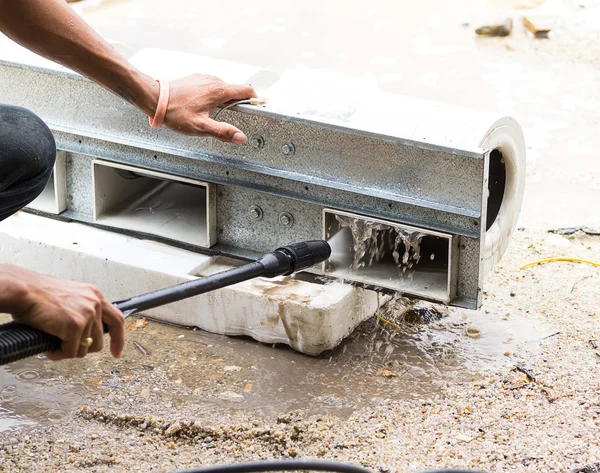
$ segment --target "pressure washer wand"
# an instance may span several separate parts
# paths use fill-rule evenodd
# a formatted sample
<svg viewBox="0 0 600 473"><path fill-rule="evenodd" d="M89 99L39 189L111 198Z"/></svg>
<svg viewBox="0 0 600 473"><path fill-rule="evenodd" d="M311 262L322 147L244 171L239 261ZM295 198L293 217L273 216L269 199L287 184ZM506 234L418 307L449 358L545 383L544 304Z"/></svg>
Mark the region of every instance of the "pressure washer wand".
<svg viewBox="0 0 600 473"><path fill-rule="evenodd" d="M322 262L329 258L332 250L326 241L317 240L298 243L283 247L263 256L256 261L243 266L218 273L199 279L190 281L113 303L126 317L140 311L151 309L219 289L258 277L271 278L294 273ZM14 322L0 325L0 365L42 353L59 349L61 345L61 339L42 331Z"/></svg>

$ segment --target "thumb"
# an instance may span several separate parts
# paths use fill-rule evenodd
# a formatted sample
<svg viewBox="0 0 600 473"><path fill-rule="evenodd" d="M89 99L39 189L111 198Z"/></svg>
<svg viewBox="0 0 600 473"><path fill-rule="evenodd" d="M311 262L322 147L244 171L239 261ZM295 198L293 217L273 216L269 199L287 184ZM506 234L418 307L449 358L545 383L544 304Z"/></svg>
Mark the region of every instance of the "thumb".
<svg viewBox="0 0 600 473"><path fill-rule="evenodd" d="M207 134L220 140L226 142L231 142L240 144L246 142L247 138L242 131L230 124L223 122L218 122L212 119L207 119L203 127Z"/></svg>

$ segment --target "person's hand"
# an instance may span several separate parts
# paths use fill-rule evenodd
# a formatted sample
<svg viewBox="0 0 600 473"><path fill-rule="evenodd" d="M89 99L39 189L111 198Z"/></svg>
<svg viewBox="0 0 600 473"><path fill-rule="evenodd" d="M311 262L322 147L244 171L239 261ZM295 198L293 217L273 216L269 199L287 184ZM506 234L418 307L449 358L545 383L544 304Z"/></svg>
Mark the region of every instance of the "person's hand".
<svg viewBox="0 0 600 473"><path fill-rule="evenodd" d="M83 357L88 353L102 350L104 343L103 322L108 326L111 339L111 352L114 357L120 357L124 346L124 318L121 312L103 296L100 290L94 286L41 275L11 266L10 271L13 283L19 287L18 295L8 304L13 320L54 335L62 340L61 350L46 354L52 360L59 360L67 358ZM87 347L79 345L90 336L93 340L91 346Z"/></svg>
<svg viewBox="0 0 600 473"><path fill-rule="evenodd" d="M210 118L213 111L217 106L233 100L242 100L256 97L256 93L251 86L239 85L228 85L218 78L208 75L197 74L169 82L170 94L164 124L171 130L187 135L202 136L211 136L226 142L243 143L247 140L243 132L230 124L216 121Z"/></svg>

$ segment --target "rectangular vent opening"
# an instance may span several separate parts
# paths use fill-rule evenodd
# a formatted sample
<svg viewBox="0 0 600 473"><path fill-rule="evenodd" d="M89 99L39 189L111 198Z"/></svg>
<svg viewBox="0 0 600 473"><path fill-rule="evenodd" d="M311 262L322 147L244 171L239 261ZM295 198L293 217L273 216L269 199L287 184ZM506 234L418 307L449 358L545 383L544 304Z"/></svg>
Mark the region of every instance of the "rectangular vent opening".
<svg viewBox="0 0 600 473"><path fill-rule="evenodd" d="M120 164L94 160L93 165L94 211L94 222L104 225L162 237L203 247L212 247L216 242L216 224L215 185L208 183Z"/></svg>
<svg viewBox="0 0 600 473"><path fill-rule="evenodd" d="M335 278L362 283L369 286L388 289L404 294L448 303L456 296L456 274L454 262L456 251L453 236L424 229L340 211L324 210L324 237L332 246L332 255L323 267L324 273Z"/></svg>
<svg viewBox="0 0 600 473"><path fill-rule="evenodd" d="M57 215L66 210L67 206L66 171L66 152L62 151L57 151L55 164L48 182L41 194L27 206L27 208Z"/></svg>

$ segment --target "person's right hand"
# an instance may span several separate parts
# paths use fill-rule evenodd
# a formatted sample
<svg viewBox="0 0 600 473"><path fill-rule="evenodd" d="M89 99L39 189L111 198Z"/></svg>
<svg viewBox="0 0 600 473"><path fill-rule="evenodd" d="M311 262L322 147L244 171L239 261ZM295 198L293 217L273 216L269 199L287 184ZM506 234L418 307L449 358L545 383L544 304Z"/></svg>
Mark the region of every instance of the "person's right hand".
<svg viewBox="0 0 600 473"><path fill-rule="evenodd" d="M11 301L5 301L14 320L21 323L54 335L62 340L61 349L47 354L48 358L55 360L78 357L83 357L88 353L102 350L104 343L103 321L108 327L111 340L111 352L114 357L120 357L124 346L124 318L121 312L110 302L106 299L98 288L92 285L54 278L27 271L17 267L9 267L3 266L0 271L9 271L12 281L19 289ZM81 341L89 337L94 341L89 348L80 345Z"/></svg>
<svg viewBox="0 0 600 473"><path fill-rule="evenodd" d="M164 122L167 127L179 133L196 136L211 136L225 142L242 143L246 142L246 136L241 130L228 123L215 121L211 118L211 114L217 106L233 100L242 100L256 97L256 93L252 86L227 84L217 77L203 74L196 74L170 82L170 95Z"/></svg>

